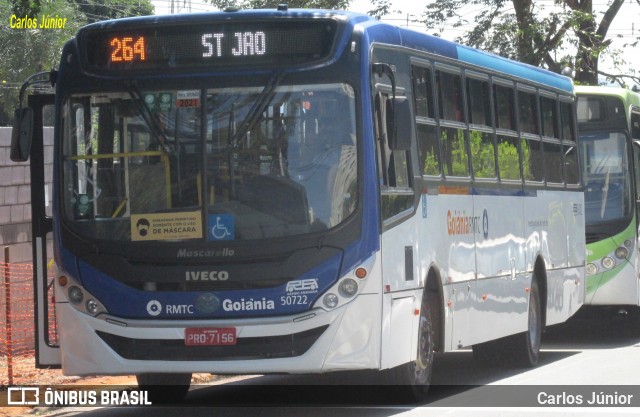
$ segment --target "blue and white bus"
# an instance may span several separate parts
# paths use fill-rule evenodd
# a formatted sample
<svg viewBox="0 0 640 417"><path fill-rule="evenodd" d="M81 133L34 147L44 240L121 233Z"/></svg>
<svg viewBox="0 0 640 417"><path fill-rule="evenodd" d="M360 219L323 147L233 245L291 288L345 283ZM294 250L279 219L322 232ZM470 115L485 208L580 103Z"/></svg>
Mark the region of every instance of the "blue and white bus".
<svg viewBox="0 0 640 417"><path fill-rule="evenodd" d="M583 303L585 255L584 206L577 152L573 82L565 77L350 12L276 9L133 18L96 23L83 28L65 45L58 70L44 75L56 85L55 96L30 95L28 108L17 110L13 159L32 158L34 250L40 329L38 360L40 366L61 366L65 375L135 374L143 387L170 382L188 389L191 373L317 373L341 370L381 370L388 383L405 386L419 398L429 386L434 353L472 347L478 359L507 359L516 365L536 365L543 327L566 321ZM43 195L41 107L55 105L53 215L45 216ZM52 233L57 274L54 284L59 347L46 338L46 238Z"/></svg>

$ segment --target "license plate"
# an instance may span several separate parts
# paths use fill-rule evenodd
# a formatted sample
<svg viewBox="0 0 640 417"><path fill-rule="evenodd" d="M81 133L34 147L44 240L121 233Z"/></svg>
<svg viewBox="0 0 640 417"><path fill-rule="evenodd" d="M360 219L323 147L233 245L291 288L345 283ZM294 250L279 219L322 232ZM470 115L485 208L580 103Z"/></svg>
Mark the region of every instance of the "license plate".
<svg viewBox="0 0 640 417"><path fill-rule="evenodd" d="M216 346L235 345L237 340L236 337L236 329L234 326L229 328L189 328L185 329L185 346Z"/></svg>

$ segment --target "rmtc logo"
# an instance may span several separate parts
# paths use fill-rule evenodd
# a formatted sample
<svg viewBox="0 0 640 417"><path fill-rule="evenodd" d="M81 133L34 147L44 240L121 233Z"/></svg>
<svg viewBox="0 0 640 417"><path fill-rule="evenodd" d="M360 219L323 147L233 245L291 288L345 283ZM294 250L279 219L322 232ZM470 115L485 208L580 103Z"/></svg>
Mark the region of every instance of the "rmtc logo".
<svg viewBox="0 0 640 417"><path fill-rule="evenodd" d="M185 271L185 277L186 281L224 281L228 280L229 276L228 271Z"/></svg>
<svg viewBox="0 0 640 417"><path fill-rule="evenodd" d="M316 277L311 279L307 279L301 280L291 281L287 283L286 292L288 293L302 291L310 291L319 289Z"/></svg>
<svg viewBox="0 0 640 417"><path fill-rule="evenodd" d="M189 304L165 304L165 314L170 315L181 315L187 314L191 315L194 314L194 306ZM163 309L163 305L157 300L152 300L147 303L146 309L148 314L154 317L158 316L162 313Z"/></svg>

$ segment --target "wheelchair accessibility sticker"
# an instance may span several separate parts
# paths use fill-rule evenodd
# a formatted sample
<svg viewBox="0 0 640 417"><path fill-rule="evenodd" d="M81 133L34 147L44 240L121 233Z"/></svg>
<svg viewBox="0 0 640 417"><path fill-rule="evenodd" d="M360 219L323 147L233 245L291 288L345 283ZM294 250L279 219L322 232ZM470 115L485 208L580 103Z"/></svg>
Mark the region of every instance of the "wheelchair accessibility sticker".
<svg viewBox="0 0 640 417"><path fill-rule="evenodd" d="M217 214L210 214L208 217L208 239L216 241L223 240L235 240L235 229L234 231L235 220L233 215Z"/></svg>

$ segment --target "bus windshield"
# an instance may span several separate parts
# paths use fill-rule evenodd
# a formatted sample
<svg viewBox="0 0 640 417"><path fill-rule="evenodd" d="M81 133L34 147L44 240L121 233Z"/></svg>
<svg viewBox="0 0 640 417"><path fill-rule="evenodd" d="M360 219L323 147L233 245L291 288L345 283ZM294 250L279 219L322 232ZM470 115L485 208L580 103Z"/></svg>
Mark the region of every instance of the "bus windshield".
<svg viewBox="0 0 640 417"><path fill-rule="evenodd" d="M63 209L65 218L77 232L89 238L122 241L205 239L210 240L243 240L292 236L325 230L341 223L354 211L357 203L357 171L354 91L347 84L280 85L270 91L257 87L197 90L130 91L71 95L63 107Z"/></svg>
<svg viewBox="0 0 640 417"><path fill-rule="evenodd" d="M580 134L580 141L582 148L582 156L585 162L583 166L583 177L585 185L584 191L586 210L586 225L592 225L625 218L632 214L632 203L627 148L627 137L621 133Z"/></svg>

